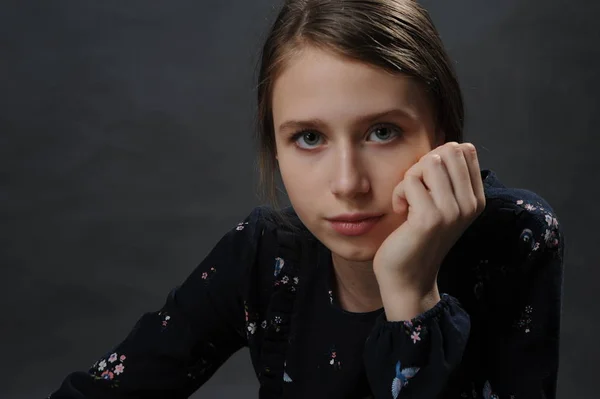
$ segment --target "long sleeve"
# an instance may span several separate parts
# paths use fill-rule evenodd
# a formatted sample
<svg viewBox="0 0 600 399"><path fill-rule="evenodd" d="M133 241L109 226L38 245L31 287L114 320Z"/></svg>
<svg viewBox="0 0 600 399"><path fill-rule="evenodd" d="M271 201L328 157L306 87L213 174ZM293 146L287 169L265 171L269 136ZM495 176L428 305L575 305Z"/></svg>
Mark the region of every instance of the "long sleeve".
<svg viewBox="0 0 600 399"><path fill-rule="evenodd" d="M378 319L366 342L364 354L364 359L367 377L375 399L418 398L428 399L437 397L444 389L448 379L461 360L470 332L470 318L456 298L443 293L441 299L433 308L409 321L387 321L384 312Z"/></svg>
<svg viewBox="0 0 600 399"><path fill-rule="evenodd" d="M261 233L259 222L260 208L256 208L248 217L225 235L181 285L170 291L162 308L142 315L125 339L99 359L87 372L81 371L71 373L64 380L60 388L48 397L52 399L81 398L187 398L215 373L219 366L246 343L243 297L244 285L253 266Z"/></svg>
<svg viewBox="0 0 600 399"><path fill-rule="evenodd" d="M375 398L420 398L424 399L460 397L476 399L522 398L535 399L556 399L562 293L564 238L557 219L549 204L540 197L525 190L513 190L523 198L504 198L498 202L502 208L487 225L491 230L477 230L477 235L490 242L475 251L475 257L463 258L478 263L457 265L453 270L476 270L475 287L462 293L473 313L467 312L456 297L442 293L442 299L435 307L411 320L403 322L388 322L383 314L373 329L365 345L364 359L368 379ZM457 273L460 287L473 280Z"/></svg>
<svg viewBox="0 0 600 399"><path fill-rule="evenodd" d="M560 320L562 300L564 237L557 219L549 205L542 198L524 194L525 200L517 200L518 215L514 231L521 244L516 258L521 259L507 284L497 285L494 296L499 297L498 291L507 291L500 301L488 297L486 306L490 309L484 340L481 374L482 379L475 384L475 391L483 398L507 398L556 399L556 392L559 356Z"/></svg>

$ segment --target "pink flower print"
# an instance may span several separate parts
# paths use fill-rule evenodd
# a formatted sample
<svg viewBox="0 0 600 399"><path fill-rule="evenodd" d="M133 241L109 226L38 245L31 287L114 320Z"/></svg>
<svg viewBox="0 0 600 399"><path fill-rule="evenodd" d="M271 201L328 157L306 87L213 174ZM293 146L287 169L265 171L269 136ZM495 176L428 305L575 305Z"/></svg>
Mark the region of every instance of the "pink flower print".
<svg viewBox="0 0 600 399"><path fill-rule="evenodd" d="M202 273L201 278L207 282L210 280L216 271L215 267L211 267L208 271Z"/></svg>
<svg viewBox="0 0 600 399"><path fill-rule="evenodd" d="M114 373L117 375L121 374L124 370L124 366L121 364L117 364L119 365L115 366Z"/></svg>
<svg viewBox="0 0 600 399"><path fill-rule="evenodd" d="M420 336L420 332L414 330L411 336L412 341L413 339L413 343L417 343L416 342L421 340Z"/></svg>
<svg viewBox="0 0 600 399"><path fill-rule="evenodd" d="M119 359L122 363L126 358L126 356L125 355L121 355Z"/></svg>
<svg viewBox="0 0 600 399"><path fill-rule="evenodd" d="M530 204L526 204L524 208L529 211L533 211L536 210L536 207Z"/></svg>
<svg viewBox="0 0 600 399"><path fill-rule="evenodd" d="M112 353L114 354L111 354L108 360L108 362L113 363L117 360L117 353Z"/></svg>
<svg viewBox="0 0 600 399"><path fill-rule="evenodd" d="M104 359L98 363L98 369L99 371L103 371L104 369L107 365L106 361Z"/></svg>
<svg viewBox="0 0 600 399"><path fill-rule="evenodd" d="M523 200L519 200L515 202L517 203L515 204L519 205L523 204L524 201Z"/></svg>
<svg viewBox="0 0 600 399"><path fill-rule="evenodd" d="M168 323L169 319L170 321L170 316L163 312L162 312L158 314L163 315L164 315L164 318L162 322L161 321L162 326L162 330L163 330L167 327Z"/></svg>
<svg viewBox="0 0 600 399"><path fill-rule="evenodd" d="M114 379L114 375L112 371L106 370L101 374L101 378L105 379L106 380L112 380Z"/></svg>
<svg viewBox="0 0 600 399"><path fill-rule="evenodd" d="M289 280L288 276L284 276L281 280L281 281L283 284L287 284L289 281Z"/></svg>
<svg viewBox="0 0 600 399"><path fill-rule="evenodd" d="M254 334L256 330L256 323L252 322L248 324L247 328L250 334Z"/></svg>
<svg viewBox="0 0 600 399"><path fill-rule="evenodd" d="M421 325L417 325L419 326L416 326L415 330L417 331L421 331Z"/></svg>

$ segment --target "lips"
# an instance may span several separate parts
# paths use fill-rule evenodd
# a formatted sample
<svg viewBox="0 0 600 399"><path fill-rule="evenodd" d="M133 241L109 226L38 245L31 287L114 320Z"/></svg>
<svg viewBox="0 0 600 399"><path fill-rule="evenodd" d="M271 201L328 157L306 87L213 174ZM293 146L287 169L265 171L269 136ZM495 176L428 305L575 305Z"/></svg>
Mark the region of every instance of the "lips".
<svg viewBox="0 0 600 399"><path fill-rule="evenodd" d="M349 214L344 214L333 217L328 219L329 221L336 222L359 222L368 219L376 218L381 216L381 214L375 213L347 213Z"/></svg>
<svg viewBox="0 0 600 399"><path fill-rule="evenodd" d="M378 223L382 216L383 215L368 215L362 214L360 215L349 215L339 216L328 220L333 230L342 235L349 236L359 236L367 233Z"/></svg>

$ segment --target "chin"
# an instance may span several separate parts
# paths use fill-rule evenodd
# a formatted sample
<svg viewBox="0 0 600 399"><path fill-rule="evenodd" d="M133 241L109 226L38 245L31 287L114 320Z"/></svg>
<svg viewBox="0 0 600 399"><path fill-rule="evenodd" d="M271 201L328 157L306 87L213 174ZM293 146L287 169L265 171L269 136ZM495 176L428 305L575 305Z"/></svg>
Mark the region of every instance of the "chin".
<svg viewBox="0 0 600 399"><path fill-rule="evenodd" d="M330 237L324 244L333 252L340 257L346 260L354 262L372 262L380 243L365 239L366 237L362 239L353 239L349 240L338 237Z"/></svg>

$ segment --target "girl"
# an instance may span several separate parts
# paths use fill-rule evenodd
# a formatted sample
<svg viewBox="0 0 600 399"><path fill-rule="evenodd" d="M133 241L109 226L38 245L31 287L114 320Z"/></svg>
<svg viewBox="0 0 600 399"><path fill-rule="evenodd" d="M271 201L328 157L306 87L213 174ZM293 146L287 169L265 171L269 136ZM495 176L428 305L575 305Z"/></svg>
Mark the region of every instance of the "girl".
<svg viewBox="0 0 600 399"><path fill-rule="evenodd" d="M259 398L554 398L557 378L562 274L563 238L556 216L547 201L531 191L505 187L492 170L480 170L474 145L462 142L463 104L457 79L429 16L414 0L287 0L281 10L264 45L258 85L260 164L263 181L274 200L274 174L279 171L292 207L259 206L220 240L184 283L170 292L162 309L144 314L124 341L106 353L86 372L72 372L49 398L186 398L199 388L229 356L247 345L260 383Z"/></svg>

